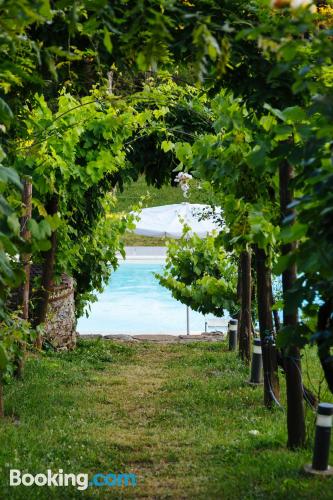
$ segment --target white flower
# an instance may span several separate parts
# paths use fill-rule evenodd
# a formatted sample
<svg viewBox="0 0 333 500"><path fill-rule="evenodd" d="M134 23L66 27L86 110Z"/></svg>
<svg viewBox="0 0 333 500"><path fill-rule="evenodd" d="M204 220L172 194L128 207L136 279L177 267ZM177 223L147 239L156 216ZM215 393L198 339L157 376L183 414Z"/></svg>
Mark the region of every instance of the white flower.
<svg viewBox="0 0 333 500"><path fill-rule="evenodd" d="M257 430L251 430L250 429L249 434L255 436L259 435L259 431Z"/></svg>
<svg viewBox="0 0 333 500"><path fill-rule="evenodd" d="M193 178L192 175L185 172L179 172L175 178L175 182L182 183L186 183Z"/></svg>
<svg viewBox="0 0 333 500"><path fill-rule="evenodd" d="M302 8L307 8L309 7L310 12L314 13L317 10L315 4L314 6L313 0L271 0L271 7L274 8L282 8L289 7L293 10L296 10Z"/></svg>
<svg viewBox="0 0 333 500"><path fill-rule="evenodd" d="M179 184L183 192L184 197L187 198L190 187L189 185L189 181L193 178L192 175L185 172L179 172L175 178L175 182Z"/></svg>
<svg viewBox="0 0 333 500"><path fill-rule="evenodd" d="M292 9L305 8L313 4L312 0L291 0L290 2L290 6Z"/></svg>

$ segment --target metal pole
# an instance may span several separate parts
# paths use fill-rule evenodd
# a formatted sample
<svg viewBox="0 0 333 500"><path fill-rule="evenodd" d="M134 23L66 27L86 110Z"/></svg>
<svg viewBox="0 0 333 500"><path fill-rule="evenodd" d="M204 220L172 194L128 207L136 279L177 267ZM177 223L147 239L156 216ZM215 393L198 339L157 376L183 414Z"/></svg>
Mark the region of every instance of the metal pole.
<svg viewBox="0 0 333 500"><path fill-rule="evenodd" d="M229 351L233 351L237 350L237 330L238 320L234 319L230 319L228 327L229 347Z"/></svg>
<svg viewBox="0 0 333 500"><path fill-rule="evenodd" d="M333 405L329 403L319 403L317 411L317 417L315 439L312 464L305 466L305 471L312 474L331 475L333 474L333 469L328 465L330 446L333 409Z"/></svg>
<svg viewBox="0 0 333 500"><path fill-rule="evenodd" d="M190 335L189 319L189 306L186 307L187 324L187 335Z"/></svg>
<svg viewBox="0 0 333 500"><path fill-rule="evenodd" d="M255 338L254 341L252 359L251 372L250 379L249 383L252 385L257 385L262 383L262 357L261 342L260 338Z"/></svg>

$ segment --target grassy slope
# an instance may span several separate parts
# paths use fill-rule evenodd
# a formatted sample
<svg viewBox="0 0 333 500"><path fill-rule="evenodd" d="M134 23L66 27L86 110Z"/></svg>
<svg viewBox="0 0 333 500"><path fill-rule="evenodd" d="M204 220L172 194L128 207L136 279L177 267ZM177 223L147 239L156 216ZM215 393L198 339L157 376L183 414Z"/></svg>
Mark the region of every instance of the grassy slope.
<svg viewBox="0 0 333 500"><path fill-rule="evenodd" d="M188 199L184 199L181 189L177 187L164 186L160 189L147 186L143 177L141 177L137 182L129 184L125 188L123 193L117 193L117 202L116 211L130 211L133 206L137 205L142 197L145 197L144 207L150 207L168 204L181 203L185 201L188 201L192 203L204 203L203 194L198 190L193 189L190 194ZM133 234L127 234L124 240L126 245L133 246L133 245L152 246L161 246L165 245L165 240L158 238L145 237Z"/></svg>
<svg viewBox="0 0 333 500"><path fill-rule="evenodd" d="M234 353L225 352L227 347L219 343L209 344L198 343L177 345L117 344L107 341L83 341L75 352L47 355L28 360L25 381L11 383L6 389L7 414L17 416L18 426L9 421L0 424L1 455L0 460L1 475L0 498L34 500L41 498L114 498L231 499L332 499L333 478L318 479L304 476L300 471L303 464L310 461L313 436L313 413L307 413L311 444L305 451L286 452L285 414L281 410L267 411L262 407L262 388L253 388L245 384L249 374ZM135 472L138 477L138 486L121 490L114 488L90 488L84 492L66 488L8 488L8 468L17 468L36 473L62 468L66 472ZM310 369L319 374L315 361L311 361ZM251 435L250 430L259 430L258 436Z"/></svg>

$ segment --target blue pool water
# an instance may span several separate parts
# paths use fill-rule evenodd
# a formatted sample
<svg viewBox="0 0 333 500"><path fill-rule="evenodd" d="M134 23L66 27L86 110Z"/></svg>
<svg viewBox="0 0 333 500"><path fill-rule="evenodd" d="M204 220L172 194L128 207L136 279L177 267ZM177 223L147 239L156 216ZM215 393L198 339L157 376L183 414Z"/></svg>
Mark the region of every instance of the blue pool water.
<svg viewBox="0 0 333 500"><path fill-rule="evenodd" d="M125 262L120 264L118 270L112 274L110 282L103 293L98 295L98 301L91 305L91 311L88 318L83 317L78 320L78 330L81 334L88 333L121 333L134 334L153 333L186 334L186 307L174 299L169 291L160 286L153 273L163 271L163 264L154 262ZM194 311L190 311L190 333L204 332L205 317Z"/></svg>

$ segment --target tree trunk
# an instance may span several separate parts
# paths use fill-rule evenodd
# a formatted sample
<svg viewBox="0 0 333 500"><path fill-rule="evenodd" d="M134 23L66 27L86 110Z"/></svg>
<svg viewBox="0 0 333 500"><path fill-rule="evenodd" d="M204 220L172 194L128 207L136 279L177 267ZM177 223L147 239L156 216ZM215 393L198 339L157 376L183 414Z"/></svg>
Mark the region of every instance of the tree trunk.
<svg viewBox="0 0 333 500"><path fill-rule="evenodd" d="M238 346L239 348L240 339L240 335L241 315L241 306L242 286L242 280L241 261L239 257L238 263L238 267L237 286L237 301L239 305L239 310L237 314L237 321L238 319L237 328L237 334Z"/></svg>
<svg viewBox="0 0 333 500"><path fill-rule="evenodd" d="M241 278L241 313L240 318L239 341L239 353L242 359L248 364L250 362L251 344L250 346L251 338L251 255L250 251L243 251L240 256Z"/></svg>
<svg viewBox="0 0 333 500"><path fill-rule="evenodd" d="M29 242L31 238L31 234L28 228L28 223L31 218L32 210L32 184L30 180L25 180L24 184L22 200L24 207L24 213L21 219L21 236L25 241ZM30 270L31 266L30 262L31 258L31 254L25 253L21 255L21 261L25 277L25 280L21 290L22 318L25 320L29 320L29 311L30 289ZM15 361L15 368L14 375L18 378L22 378L24 366L25 350L25 343L21 341L21 354Z"/></svg>
<svg viewBox="0 0 333 500"><path fill-rule="evenodd" d="M255 246L256 273L257 275L257 298L259 325L262 348L264 379L264 403L267 408L271 408L276 400L278 401L280 396L278 373L277 351L274 339L272 310L271 281L271 271L267 264L267 256L264 250Z"/></svg>
<svg viewBox="0 0 333 500"><path fill-rule="evenodd" d="M300 349L295 345L290 345L284 354L284 363L286 375L287 405L288 448L292 449L305 446L305 423L303 397L303 389L300 356ZM298 314L297 305L288 304L288 309L285 307L288 300L288 291L292 288L297 276L296 264L291 264L282 274L282 283L284 303L283 316L283 326L296 327L298 323ZM293 214L293 210L288 207L292 201L293 197L293 193L290 184L293 174L293 168L285 161L280 167L280 203L282 222L285 217ZM296 248L296 242L288 244L282 245L281 251L282 255L287 255Z"/></svg>
<svg viewBox="0 0 333 500"><path fill-rule="evenodd" d="M319 357L329 389L333 394L333 363L332 356L330 350L331 346L329 340L324 338L317 341L318 349L318 353ZM318 332L322 332L328 329L332 329L332 324L331 317L333 310L333 300L329 299L322 304L319 310L318 316L317 329Z"/></svg>
<svg viewBox="0 0 333 500"><path fill-rule="evenodd" d="M46 319L52 282L54 274L56 247L57 240L56 235L56 231L53 231L50 239L51 246L49 250L44 253L44 258L40 291L37 303L35 319L34 323L35 327L44 323ZM58 208L58 197L54 194L47 207L47 211L49 215L56 215ZM42 339L40 333L37 333L36 346L39 350L42 346Z"/></svg>
<svg viewBox="0 0 333 500"><path fill-rule="evenodd" d="M3 376L0 370L0 418L3 418L4 416L4 405L3 388Z"/></svg>

